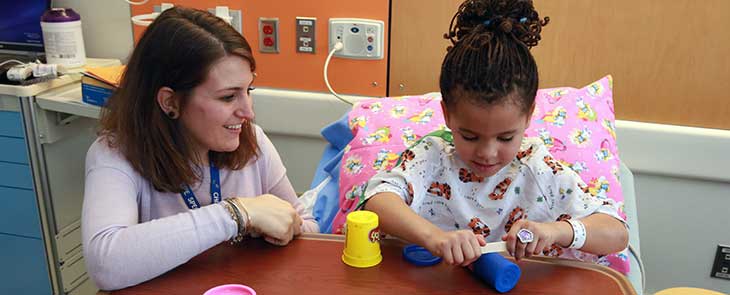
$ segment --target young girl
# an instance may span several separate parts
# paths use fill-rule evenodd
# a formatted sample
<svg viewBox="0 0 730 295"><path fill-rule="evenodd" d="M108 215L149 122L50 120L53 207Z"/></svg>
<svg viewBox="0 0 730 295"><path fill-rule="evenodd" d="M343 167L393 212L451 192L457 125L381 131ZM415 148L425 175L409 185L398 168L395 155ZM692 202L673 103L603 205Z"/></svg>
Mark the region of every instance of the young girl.
<svg viewBox="0 0 730 295"><path fill-rule="evenodd" d="M468 265L481 255L480 248L487 242L506 241L508 250L517 260L541 253L554 256L570 256L596 262L599 255L617 252L627 247L628 233L613 201L590 195L584 183L576 173L558 163L539 139L522 138L535 106L534 101L538 87L538 69L529 49L538 44L542 27L548 23L548 18L540 19L530 0L467 0L459 8L452 20L448 37L452 43L442 64L440 83L445 121L450 130L431 133L403 152L397 165L389 171L379 173L369 181L364 196L364 208L378 213L383 231L423 246L449 264Z"/></svg>

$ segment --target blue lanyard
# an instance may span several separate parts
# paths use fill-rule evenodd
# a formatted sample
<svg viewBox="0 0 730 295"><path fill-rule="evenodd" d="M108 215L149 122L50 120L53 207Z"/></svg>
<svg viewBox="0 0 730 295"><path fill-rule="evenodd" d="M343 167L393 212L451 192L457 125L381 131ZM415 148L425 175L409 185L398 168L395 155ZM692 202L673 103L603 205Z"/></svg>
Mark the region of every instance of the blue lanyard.
<svg viewBox="0 0 730 295"><path fill-rule="evenodd" d="M221 194L219 176L219 170L211 161L210 166L210 175L211 181L210 186L211 200L211 204L217 203L221 201ZM180 194L183 200L189 209L193 209L200 208L201 206L190 187L186 184L185 186L186 190Z"/></svg>

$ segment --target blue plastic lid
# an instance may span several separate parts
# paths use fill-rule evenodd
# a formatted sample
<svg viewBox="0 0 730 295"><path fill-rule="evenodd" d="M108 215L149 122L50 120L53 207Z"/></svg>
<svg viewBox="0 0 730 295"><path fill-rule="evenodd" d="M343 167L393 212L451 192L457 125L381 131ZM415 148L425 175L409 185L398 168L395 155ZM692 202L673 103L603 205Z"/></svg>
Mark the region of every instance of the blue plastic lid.
<svg viewBox="0 0 730 295"><path fill-rule="evenodd" d="M415 265L420 266L429 266L437 264L442 261L441 257L433 256L429 251L422 247L414 244L406 246L403 250L403 257L409 262Z"/></svg>

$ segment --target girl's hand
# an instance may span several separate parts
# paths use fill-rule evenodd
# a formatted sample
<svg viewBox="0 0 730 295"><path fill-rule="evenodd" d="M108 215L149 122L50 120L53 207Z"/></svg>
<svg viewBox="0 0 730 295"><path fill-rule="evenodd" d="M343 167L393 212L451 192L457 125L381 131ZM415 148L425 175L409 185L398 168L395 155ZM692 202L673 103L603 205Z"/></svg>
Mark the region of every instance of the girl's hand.
<svg viewBox="0 0 730 295"><path fill-rule="evenodd" d="M445 232L440 230L433 233L426 243L425 247L434 255L442 257L446 264L466 266L473 262L481 256L481 246L487 245L484 237L480 235L475 235L471 230L462 230Z"/></svg>
<svg viewBox="0 0 730 295"><path fill-rule="evenodd" d="M572 240L572 229L569 223L565 222L560 222L540 223L522 219L514 223L509 232L502 237L502 241L506 241L507 251L517 260L539 254L557 242L560 246L566 247L570 244L565 242ZM517 234L522 229L526 229L533 233L533 241L525 244L518 239Z"/></svg>

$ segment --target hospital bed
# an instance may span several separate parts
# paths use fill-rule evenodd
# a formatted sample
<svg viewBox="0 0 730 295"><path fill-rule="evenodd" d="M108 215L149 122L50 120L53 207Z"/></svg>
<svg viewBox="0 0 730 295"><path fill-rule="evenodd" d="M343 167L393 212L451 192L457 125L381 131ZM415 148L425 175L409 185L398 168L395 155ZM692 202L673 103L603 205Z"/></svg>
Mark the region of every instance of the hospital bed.
<svg viewBox="0 0 730 295"><path fill-rule="evenodd" d="M346 146L354 137L348 125L348 114L346 113L341 118L322 129L321 134L327 142L310 186L310 190L304 193L301 198L305 205L312 213L320 225L320 233L333 233L332 221L339 208L339 184L341 163ZM619 177L624 198L624 210L629 228L629 249L631 270L627 276L639 295L643 293L644 284L643 266L640 259L640 243L633 175L631 170L622 162L620 166Z"/></svg>

